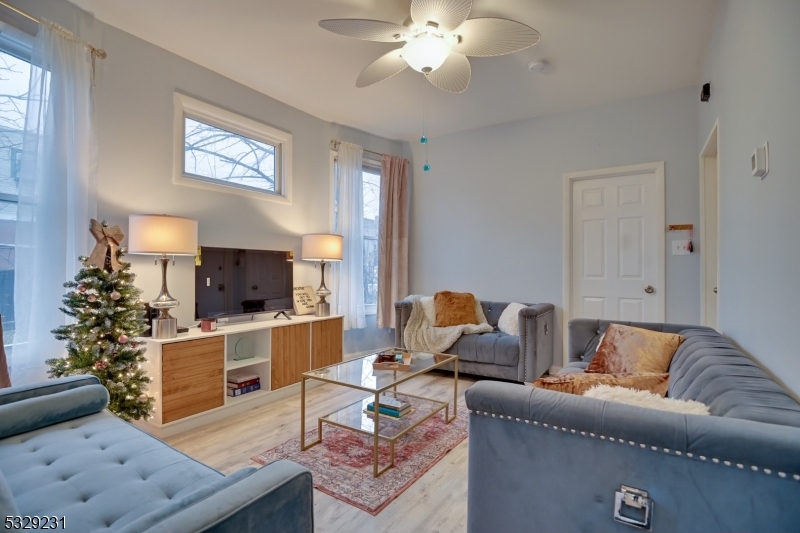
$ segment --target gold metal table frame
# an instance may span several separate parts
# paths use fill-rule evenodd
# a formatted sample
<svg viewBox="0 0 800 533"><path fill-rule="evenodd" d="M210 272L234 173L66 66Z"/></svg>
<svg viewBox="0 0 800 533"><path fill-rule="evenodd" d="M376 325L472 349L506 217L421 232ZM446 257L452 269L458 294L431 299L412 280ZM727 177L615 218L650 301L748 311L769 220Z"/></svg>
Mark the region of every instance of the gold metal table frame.
<svg viewBox="0 0 800 533"><path fill-rule="evenodd" d="M394 454L395 441L444 409L446 424L452 422L457 417L458 389L458 356L446 354L430 354L444 358L441 361L419 370L402 371L394 370L374 370L373 373L382 372L393 372L393 379L384 386L377 387L378 376L376 373L376 388L361 385L357 385L325 377L330 369L360 360L364 365L366 359L377 356L377 352L372 354L307 372L302 374L301 389L300 448L304 451L322 442L322 424L326 423L373 437L373 477L378 477L394 466ZM326 418L374 396L374 405L379 405L380 396L388 392L395 396L399 395L435 404L429 412L393 436L380 435L380 425L381 415L374 412L371 418L373 422L373 432L342 423L333 421ZM306 443L305 427L306 397L306 380L316 380L370 393L370 395L335 411L319 417L317 423L318 427L317 440ZM454 362L453 389L453 411L451 417L449 402L403 393L397 393L397 386L414 378L446 365ZM390 447L390 464L380 469L379 460L379 447L381 439L388 442Z"/></svg>

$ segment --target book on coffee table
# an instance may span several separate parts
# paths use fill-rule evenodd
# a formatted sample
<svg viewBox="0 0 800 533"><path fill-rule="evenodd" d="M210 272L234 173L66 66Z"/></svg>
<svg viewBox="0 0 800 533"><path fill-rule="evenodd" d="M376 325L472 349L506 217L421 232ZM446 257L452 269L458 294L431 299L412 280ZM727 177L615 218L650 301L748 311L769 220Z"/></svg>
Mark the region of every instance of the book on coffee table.
<svg viewBox="0 0 800 533"><path fill-rule="evenodd" d="M399 419L416 411L413 407L409 407L409 408L401 412L390 409L386 407L380 407L380 416L387 416L391 418ZM375 415L375 407L373 404L369 404L365 410L363 411L369 415Z"/></svg>
<svg viewBox="0 0 800 533"><path fill-rule="evenodd" d="M380 414L388 416L395 418L401 418L409 413L413 410L410 405L402 410L398 410L380 405L379 406L379 410ZM374 402L371 402L367 407L366 411L370 413L374 413Z"/></svg>

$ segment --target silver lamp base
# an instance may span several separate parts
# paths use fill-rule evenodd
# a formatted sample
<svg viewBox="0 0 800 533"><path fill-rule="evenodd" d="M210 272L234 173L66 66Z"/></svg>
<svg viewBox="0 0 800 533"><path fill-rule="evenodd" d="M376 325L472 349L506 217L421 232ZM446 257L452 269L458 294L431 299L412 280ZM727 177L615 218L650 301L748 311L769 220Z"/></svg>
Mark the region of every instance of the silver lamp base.
<svg viewBox="0 0 800 533"><path fill-rule="evenodd" d="M330 302L322 301L315 304L315 317L326 317L330 316Z"/></svg>
<svg viewBox="0 0 800 533"><path fill-rule="evenodd" d="M177 337L178 332L177 319L169 315L169 310L179 306L179 302L169 294L167 286L167 268L169 260L166 254L162 254L161 260L162 278L162 285L161 290L157 298L150 302L151 307L159 311L159 315L151 321L151 334L153 339L171 339Z"/></svg>
<svg viewBox="0 0 800 533"><path fill-rule="evenodd" d="M172 317L168 318L156 318L152 320L152 339L171 339L177 337L177 319Z"/></svg>

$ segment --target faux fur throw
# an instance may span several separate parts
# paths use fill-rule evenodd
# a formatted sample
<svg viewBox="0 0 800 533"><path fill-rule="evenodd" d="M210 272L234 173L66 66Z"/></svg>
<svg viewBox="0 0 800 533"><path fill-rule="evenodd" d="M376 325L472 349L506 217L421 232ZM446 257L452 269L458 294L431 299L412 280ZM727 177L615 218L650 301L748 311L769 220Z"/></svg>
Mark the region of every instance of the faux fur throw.
<svg viewBox="0 0 800 533"><path fill-rule="evenodd" d="M705 415L710 415L709 409L705 404L692 400L682 400L671 398L665 398L647 391L635 390L616 386L602 385L596 385L582 395L588 397L665 411L675 412L684 414Z"/></svg>
<svg viewBox="0 0 800 533"><path fill-rule="evenodd" d="M412 302L412 310L403 335L405 347L411 350L439 353L446 351L464 334L472 334L493 332L494 328L488 324L479 301L476 298L476 314L479 323L444 327L436 327L434 298L417 295L413 295L406 298Z"/></svg>

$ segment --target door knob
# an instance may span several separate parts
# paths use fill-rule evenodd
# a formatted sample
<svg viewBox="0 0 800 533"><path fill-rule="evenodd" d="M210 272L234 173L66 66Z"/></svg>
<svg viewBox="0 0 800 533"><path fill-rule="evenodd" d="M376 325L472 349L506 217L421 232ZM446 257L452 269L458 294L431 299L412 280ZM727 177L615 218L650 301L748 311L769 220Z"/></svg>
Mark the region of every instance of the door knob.
<svg viewBox="0 0 800 533"><path fill-rule="evenodd" d="M644 290L647 294L651 294L655 292L655 290L653 286L651 285L647 285Z"/></svg>
<svg viewBox="0 0 800 533"><path fill-rule="evenodd" d="M250 288L253 290L257 290L258 288L258 286L256 285L254 285Z"/></svg>

